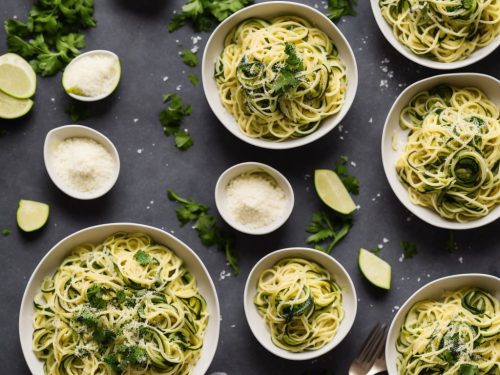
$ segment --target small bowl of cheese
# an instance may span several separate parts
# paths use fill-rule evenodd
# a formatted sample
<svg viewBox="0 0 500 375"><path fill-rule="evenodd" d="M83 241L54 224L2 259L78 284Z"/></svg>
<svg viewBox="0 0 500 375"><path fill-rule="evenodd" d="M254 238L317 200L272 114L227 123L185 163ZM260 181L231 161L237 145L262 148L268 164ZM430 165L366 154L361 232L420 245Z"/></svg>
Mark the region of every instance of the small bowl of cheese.
<svg viewBox="0 0 500 375"><path fill-rule="evenodd" d="M293 209L294 203L294 193L289 181L277 170L265 164L254 162L245 162L234 166L223 172L216 183L215 192L215 200L218 211L224 220L235 229L244 233L256 235L261 235L269 233L281 227L289 217Z"/></svg>
<svg viewBox="0 0 500 375"><path fill-rule="evenodd" d="M88 102L101 100L112 94L118 85L121 77L121 67L119 59L115 53L105 50L94 50L82 54L78 56L70 62L64 71L62 78L62 84L67 94L75 99Z"/></svg>
<svg viewBox="0 0 500 375"><path fill-rule="evenodd" d="M118 153L112 142L101 133L91 128L79 125L66 125L52 130L47 134L44 145L44 163L50 178L59 189L71 197L82 200L88 200L100 197L107 193L116 183L120 169L120 161Z"/></svg>

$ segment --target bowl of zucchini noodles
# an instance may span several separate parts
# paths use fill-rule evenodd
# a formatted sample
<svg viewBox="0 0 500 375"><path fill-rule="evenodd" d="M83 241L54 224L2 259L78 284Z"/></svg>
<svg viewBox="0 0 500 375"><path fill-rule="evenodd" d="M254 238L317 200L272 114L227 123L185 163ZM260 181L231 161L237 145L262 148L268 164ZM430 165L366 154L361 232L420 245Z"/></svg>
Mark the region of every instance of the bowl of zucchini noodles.
<svg viewBox="0 0 500 375"><path fill-rule="evenodd" d="M69 235L54 246L39 263L29 280L22 299L19 318L19 331L22 350L28 366L33 374L62 374L101 375L113 373L170 374L183 374L202 375L207 371L217 348L220 324L220 313L216 290L208 272L201 260L189 247L173 236L159 229L145 225L128 223L114 223L90 227Z"/></svg>
<svg viewBox="0 0 500 375"><path fill-rule="evenodd" d="M500 8L498 1L474 0L371 0L372 12L380 30L389 43L401 54L414 62L426 67L443 70L456 69L470 65L484 58L493 52L500 44Z"/></svg>
<svg viewBox="0 0 500 375"><path fill-rule="evenodd" d="M419 289L404 303L395 316L389 329L385 350L387 366L389 375L436 373L465 374L497 374L500 369L498 362L498 343L500 339L500 278L484 274L462 274L444 277L429 283Z"/></svg>
<svg viewBox="0 0 500 375"><path fill-rule="evenodd" d="M490 76L476 73L457 73L436 76L419 81L410 86L399 95L389 112L386 120L382 137L382 157L385 174L394 193L405 207L422 220L436 227L455 230L476 228L490 223L500 218L500 81Z"/></svg>
<svg viewBox="0 0 500 375"><path fill-rule="evenodd" d="M336 26L318 10L303 4L283 1L270 1L247 7L229 17L215 29L205 47L202 66L202 78L205 95L213 112L222 124L234 135L245 142L259 147L273 149L287 149L301 146L317 140L337 126L347 113L354 99L357 86L357 68L354 54L346 39Z"/></svg>
<svg viewBox="0 0 500 375"><path fill-rule="evenodd" d="M317 250L306 248L287 248L270 253L259 261L252 269L247 279L244 294L244 309L248 324L257 341L269 351L277 356L291 360L308 360L321 356L336 347L350 331L355 319L357 307L356 291L349 275L342 265L329 255Z"/></svg>

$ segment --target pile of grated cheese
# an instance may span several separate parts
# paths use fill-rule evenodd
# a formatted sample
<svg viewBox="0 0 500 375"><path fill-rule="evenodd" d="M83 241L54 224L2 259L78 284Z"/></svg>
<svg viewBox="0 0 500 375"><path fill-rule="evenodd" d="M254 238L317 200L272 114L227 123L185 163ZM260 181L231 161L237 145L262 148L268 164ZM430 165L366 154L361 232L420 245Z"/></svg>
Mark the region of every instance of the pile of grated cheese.
<svg viewBox="0 0 500 375"><path fill-rule="evenodd" d="M115 58L111 56L95 54L95 55L84 56L70 65L65 73L65 85L71 93L82 96L94 97L110 93L115 88L119 74L118 65Z"/></svg>
<svg viewBox="0 0 500 375"><path fill-rule="evenodd" d="M287 195L271 176L266 173L260 172L253 172L240 175L231 180L226 187L226 201L229 213L235 222L252 229L258 229L270 225L284 215L287 207Z"/></svg>
<svg viewBox="0 0 500 375"><path fill-rule="evenodd" d="M92 139L82 137L66 138L53 150L53 165L55 172L63 184L75 191L86 193L95 192L101 188L113 177L116 166L115 162L112 156L103 146Z"/></svg>

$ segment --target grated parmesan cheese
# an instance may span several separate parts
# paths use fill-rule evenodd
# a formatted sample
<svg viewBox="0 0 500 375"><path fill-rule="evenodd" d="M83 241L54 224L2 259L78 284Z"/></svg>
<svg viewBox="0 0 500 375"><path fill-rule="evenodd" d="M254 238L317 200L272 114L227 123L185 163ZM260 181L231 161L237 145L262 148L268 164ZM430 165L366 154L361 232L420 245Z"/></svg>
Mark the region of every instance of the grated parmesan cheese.
<svg viewBox="0 0 500 375"><path fill-rule="evenodd" d="M119 78L119 65L113 56L95 54L93 55L84 56L70 65L65 73L65 86L71 92L78 95L90 97L94 97L107 94L113 91Z"/></svg>
<svg viewBox="0 0 500 375"><path fill-rule="evenodd" d="M255 229L267 226L271 224L281 217L285 212L287 204L287 198L285 192L278 185L274 179L266 173L260 172L243 174L232 179L226 187L227 200L227 204L229 212L234 221L250 228Z"/></svg>
<svg viewBox="0 0 500 375"><path fill-rule="evenodd" d="M67 138L56 147L53 153L53 164L55 172L64 184L73 190L80 192L93 192L98 190L104 186L113 176L116 165L114 160L109 152L100 144L89 138L76 137L74 138Z"/></svg>

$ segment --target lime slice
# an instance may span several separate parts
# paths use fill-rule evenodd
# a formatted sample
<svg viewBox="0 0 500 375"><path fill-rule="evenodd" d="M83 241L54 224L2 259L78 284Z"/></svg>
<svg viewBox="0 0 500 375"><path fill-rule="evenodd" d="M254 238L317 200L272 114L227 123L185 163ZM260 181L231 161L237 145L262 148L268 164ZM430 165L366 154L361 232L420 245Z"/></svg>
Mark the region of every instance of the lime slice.
<svg viewBox="0 0 500 375"><path fill-rule="evenodd" d="M19 228L26 232L31 232L39 229L44 226L48 219L50 209L48 205L44 203L35 201L27 200L19 200L19 206L17 212L17 223Z"/></svg>
<svg viewBox="0 0 500 375"><path fill-rule="evenodd" d="M7 54L0 56L0 90L9 95L15 98L22 99L27 99L34 95L36 88L36 75L30 64L19 55L11 53L7 53Z"/></svg>
<svg viewBox="0 0 500 375"><path fill-rule="evenodd" d="M34 103L31 99L17 99L6 94L0 91L0 118L7 119L14 119L22 116L26 114L32 107Z"/></svg>
<svg viewBox="0 0 500 375"><path fill-rule="evenodd" d="M369 251L364 249L360 249L358 259L358 264L361 271L368 281L374 285L383 289L389 290L391 281L391 266L385 261Z"/></svg>
<svg viewBox="0 0 500 375"><path fill-rule="evenodd" d="M328 206L334 210L342 214L349 214L356 210L356 206L344 185L338 176L334 171L325 169L315 170L314 177L315 188L321 200Z"/></svg>

